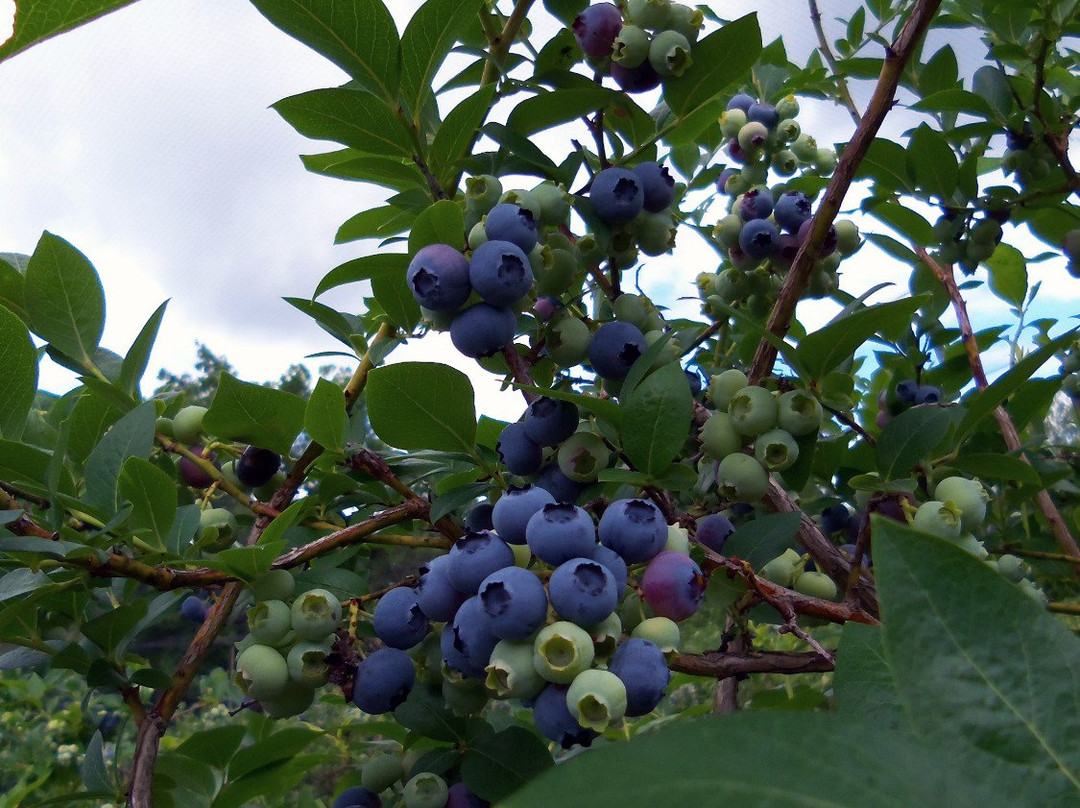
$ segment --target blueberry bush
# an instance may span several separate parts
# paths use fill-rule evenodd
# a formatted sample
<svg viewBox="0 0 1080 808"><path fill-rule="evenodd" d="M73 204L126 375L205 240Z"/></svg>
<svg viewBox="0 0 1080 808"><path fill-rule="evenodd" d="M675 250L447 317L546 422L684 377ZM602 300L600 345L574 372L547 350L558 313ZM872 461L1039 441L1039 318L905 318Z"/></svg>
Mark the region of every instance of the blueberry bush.
<svg viewBox="0 0 1080 808"><path fill-rule="evenodd" d="M224 369L210 388L183 384L144 394L143 378L165 303L122 355L100 345L106 303L91 259L47 230L31 254L0 253L4 391L0 409L0 665L56 746L55 762L23 761L3 783L14 804L251 805L559 808L691 804L757 806L1080 806L1078 456L1060 422L1080 401L1080 340L1068 321L1038 316L1028 267L1045 262L1080 278L1080 182L1069 147L1079 103L1076 0L867 0L838 21L808 0L805 20L819 47L796 63L781 38L765 43L758 15L662 0L426 0L401 29L381 0L251 0L271 23L344 69L350 82L281 99L273 109L303 135L341 147L303 158L310 171L386 188L386 204L356 213L337 233L362 254L326 272L308 299L285 298L342 344L353 360L343 385L321 377L311 390L243 381ZM22 1L0 60L126 2L55 3ZM521 395L522 416L511 424L480 415L464 365L475 363ZM43 355L79 374L79 385L61 396L37 389ZM395 348L422 338L454 350L453 361L395 361ZM976 329L966 301L975 294L1007 303L1011 319ZM822 112L851 120L843 143L819 143L810 130ZM348 284L368 294L359 310L337 311L318 298ZM193 684L218 710L206 727L185 722ZM897 282L867 288L859 269L890 260ZM149 652L148 638L183 636L178 655ZM977 70L962 69L951 36L979 54ZM110 724L86 727L88 705L109 704ZM33 793L55 764L70 765L41 799ZM49 681L82 693L82 706L48 694ZM1008 354L1006 367L988 375L983 354Z"/></svg>

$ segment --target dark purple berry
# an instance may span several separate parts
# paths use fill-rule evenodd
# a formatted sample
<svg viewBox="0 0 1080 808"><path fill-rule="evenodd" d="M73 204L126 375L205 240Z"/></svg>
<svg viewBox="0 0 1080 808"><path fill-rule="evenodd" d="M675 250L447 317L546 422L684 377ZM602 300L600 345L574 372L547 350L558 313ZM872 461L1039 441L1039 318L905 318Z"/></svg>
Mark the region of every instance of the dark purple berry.
<svg viewBox="0 0 1080 808"><path fill-rule="evenodd" d="M699 543L719 554L723 554L723 548L726 541L735 531L735 526L725 515L717 513L705 516L697 522L695 537Z"/></svg>
<svg viewBox="0 0 1080 808"><path fill-rule="evenodd" d="M248 445L235 465L235 473L240 482L249 487L257 488L267 484L275 475L281 465L281 456L277 452Z"/></svg>
<svg viewBox="0 0 1080 808"><path fill-rule="evenodd" d="M586 7L573 22L572 29L578 43L586 57L593 60L601 60L612 55L614 41L622 27L622 15L617 6L610 3L599 3Z"/></svg>
<svg viewBox="0 0 1080 808"><path fill-rule="evenodd" d="M454 311L466 301L471 291L469 276L469 262L460 251L447 244L431 244L420 249L409 264L406 276L407 283L414 297L421 306L436 311Z"/></svg>
<svg viewBox="0 0 1080 808"><path fill-rule="evenodd" d="M415 682L415 670L412 661L404 651L395 648L383 647L369 654L358 666L353 689L353 700L355 705L366 713L378 715L390 712L405 701Z"/></svg>
<svg viewBox="0 0 1080 808"><path fill-rule="evenodd" d="M705 580L698 565L690 557L674 551L664 551L651 560L642 578L642 591L643 597L655 614L678 622L694 614L700 606L705 593Z"/></svg>
<svg viewBox="0 0 1080 808"><path fill-rule="evenodd" d="M542 448L527 435L526 424L519 422L515 422L507 425L500 434L496 444L496 450L503 464L510 473L518 475L528 475L536 473L540 468L542 461Z"/></svg>
<svg viewBox="0 0 1080 808"><path fill-rule="evenodd" d="M381 808L382 804L380 797L362 786L355 786L346 789L339 794L332 804L332 808Z"/></svg>
<svg viewBox="0 0 1080 808"><path fill-rule="evenodd" d="M588 351L589 361L597 375L605 379L619 380L625 377L634 363L645 351L647 347L643 333L634 324L618 321L613 321L601 325L594 334L589 344Z"/></svg>
<svg viewBox="0 0 1080 808"><path fill-rule="evenodd" d="M208 473L189 459L183 456L179 459L178 468L180 476L184 483L193 488L203 489L213 484L214 480ZM193 445L188 448L195 454L202 457L204 447L197 445ZM212 452L204 458L214 462L216 454Z"/></svg>
<svg viewBox="0 0 1080 808"><path fill-rule="evenodd" d="M832 254L836 249L837 239L835 227L830 227L822 244L819 250L819 257L824 258ZM799 228L798 233L798 237L801 243L805 242L809 237L811 229L812 221L808 219Z"/></svg>
<svg viewBox="0 0 1080 808"><path fill-rule="evenodd" d="M824 508L821 515L823 531L829 534L834 533L847 528L850 514L846 505L842 503Z"/></svg>
<svg viewBox="0 0 1080 808"><path fill-rule="evenodd" d="M610 67L611 75L620 88L629 93L635 93L646 92L660 86L661 78L649 61L645 61L635 68L627 68L623 65L618 63L612 63Z"/></svg>
<svg viewBox="0 0 1080 808"><path fill-rule="evenodd" d="M524 415L524 426L525 434L536 443L542 446L554 446L561 443L572 435L579 425L579 413L577 407L572 402L546 397L539 397L530 403Z"/></svg>
<svg viewBox="0 0 1080 808"><path fill-rule="evenodd" d="M455 783L449 787L447 801L443 808L490 808L491 803L482 799L470 791L464 783Z"/></svg>
<svg viewBox="0 0 1080 808"><path fill-rule="evenodd" d="M457 315L452 322L450 330L451 340L457 350L467 357L476 358L491 356L499 352L513 341L516 325L516 315L511 309L497 307L482 301L466 309Z"/></svg>
<svg viewBox="0 0 1080 808"><path fill-rule="evenodd" d="M798 233L801 226L812 217L812 203L808 196L800 191L788 191L780 195L776 201L772 212L777 224L788 233Z"/></svg>
<svg viewBox="0 0 1080 808"><path fill-rule="evenodd" d="M942 392L939 387L930 385L925 385L918 387L915 396L914 403L918 405L925 404L936 404L942 402Z"/></svg>
<svg viewBox="0 0 1080 808"><path fill-rule="evenodd" d="M514 203L505 202L496 205L487 213L485 221L485 234L489 241L503 241L512 243L521 249L526 254L532 250L538 241L537 223L531 211Z"/></svg>

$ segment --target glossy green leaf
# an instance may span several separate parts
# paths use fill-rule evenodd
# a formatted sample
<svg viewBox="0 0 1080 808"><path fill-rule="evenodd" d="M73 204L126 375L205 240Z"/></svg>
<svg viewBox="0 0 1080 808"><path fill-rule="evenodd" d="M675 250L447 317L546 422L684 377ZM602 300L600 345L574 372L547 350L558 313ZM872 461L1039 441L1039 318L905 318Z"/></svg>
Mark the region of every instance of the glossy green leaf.
<svg viewBox="0 0 1080 808"><path fill-rule="evenodd" d="M431 172L438 178L445 192L453 194L456 189L449 187L455 176L458 163L468 152L489 112L495 88L494 83L478 89L463 100L449 112L437 130L429 152L428 161Z"/></svg>
<svg viewBox="0 0 1080 808"><path fill-rule="evenodd" d="M176 749L177 753L208 764L216 768L226 768L231 758L240 747L245 735L245 727L233 725L215 727L194 733L185 739Z"/></svg>
<svg viewBox="0 0 1080 808"><path fill-rule="evenodd" d="M154 311L136 337L122 363L119 380L120 385L130 396L139 397L139 386L146 369L168 301L165 301Z"/></svg>
<svg viewBox="0 0 1080 808"><path fill-rule="evenodd" d="M858 715L872 721L875 725L900 730L912 730L910 723L906 715L884 649L881 628L852 622L843 625L837 660L834 687L838 709L849 715Z"/></svg>
<svg viewBox="0 0 1080 808"><path fill-rule="evenodd" d="M693 411L693 400L688 381L680 365L673 362L655 371L634 388L623 405L623 416L621 433L623 450L636 468L655 476L663 472L683 447L689 435Z"/></svg>
<svg viewBox="0 0 1080 808"><path fill-rule="evenodd" d="M396 235L408 229L415 218L415 213L389 205L367 209L346 220L338 229L335 235L335 244L366 238L385 238Z"/></svg>
<svg viewBox="0 0 1080 808"><path fill-rule="evenodd" d="M227 372L221 372L218 389L203 422L204 428L208 433L218 437L247 443L288 455L294 439L303 426L305 402L294 394L255 384L241 382Z"/></svg>
<svg viewBox="0 0 1080 808"><path fill-rule="evenodd" d="M0 398L0 437L15 440L22 436L27 417L36 397L38 374L38 355L26 326L17 315L0 304L0 362L4 375L4 391Z"/></svg>
<svg viewBox="0 0 1080 808"><path fill-rule="evenodd" d="M694 44L692 55L694 61L681 77L668 79L665 83L664 98L673 112L679 116L685 116L723 92L742 79L754 64L762 50L761 33L756 13L752 13L730 22Z"/></svg>
<svg viewBox="0 0 1080 808"><path fill-rule="evenodd" d="M93 361L104 326L105 308L104 293L97 273L87 258L69 243L47 231L42 234L27 268L25 283L25 301L32 331L63 352L86 365Z"/></svg>
<svg viewBox="0 0 1080 808"><path fill-rule="evenodd" d="M135 528L148 531L164 549L170 534L177 507L177 488L174 480L150 461L138 456L133 456L124 461L118 480L118 500L130 502L132 506L130 522Z"/></svg>
<svg viewBox="0 0 1080 808"><path fill-rule="evenodd" d="M806 336L800 341L795 353L811 379L819 379L855 354L859 347L877 333L894 333L908 325L915 312L924 301L920 298L907 298L861 309Z"/></svg>
<svg viewBox="0 0 1080 808"><path fill-rule="evenodd" d="M415 13L407 25L401 39L401 93L406 102L409 115L414 123L420 123L421 111L431 96L435 74L466 27L473 23L483 4L482 0L426 0Z"/></svg>
<svg viewBox="0 0 1080 808"><path fill-rule="evenodd" d="M974 93L985 100L999 119L1005 119L1013 109L1014 100L1008 81L1002 69L991 65L985 65L974 72L972 86Z"/></svg>
<svg viewBox="0 0 1080 808"><path fill-rule="evenodd" d="M912 134L907 154L908 165L919 187L943 201L949 200L957 186L959 168L956 157L943 135L923 124Z"/></svg>
<svg viewBox="0 0 1080 808"><path fill-rule="evenodd" d="M347 148L328 153L313 155L301 155L301 160L308 171L327 176L376 184L398 191L416 187L426 187L426 182L414 163L401 158L382 157L354 149Z"/></svg>
<svg viewBox="0 0 1080 808"><path fill-rule="evenodd" d="M445 704L441 696L436 696L424 687L414 687L405 701L394 710L393 716L396 721L406 728L432 740L448 742L460 742L465 740L467 728L465 720L453 714Z"/></svg>
<svg viewBox="0 0 1080 808"><path fill-rule="evenodd" d="M450 245L460 250L464 245L464 215L460 206L455 202L448 200L440 200L429 206L417 216L409 237L409 253L414 254L425 246L438 243Z"/></svg>
<svg viewBox="0 0 1080 808"><path fill-rule="evenodd" d="M86 496L90 502L111 516L117 505L117 484L124 463L130 457L148 458L153 445L157 415L153 402L146 402L127 413L114 423L93 449L85 464Z"/></svg>
<svg viewBox="0 0 1080 808"><path fill-rule="evenodd" d="M339 386L323 378L319 378L306 406L304 421L304 429L312 439L331 452L340 453L344 445L344 437L347 426L344 392Z"/></svg>
<svg viewBox="0 0 1080 808"><path fill-rule="evenodd" d="M462 778L472 793L486 800L497 803L553 765L553 761L545 743L537 734L519 726L512 726L500 731L483 735L467 747L461 761Z"/></svg>
<svg viewBox="0 0 1080 808"><path fill-rule="evenodd" d="M925 405L910 408L892 419L881 432L875 448L877 469L884 480L907 477L913 467L927 459L928 454L942 442L955 420L955 414L951 409L933 405Z"/></svg>
<svg viewBox="0 0 1080 808"><path fill-rule="evenodd" d="M169 535L166 540L166 548L168 552L177 555L183 554L194 538L200 525L200 516L201 510L198 504L192 504L179 507L176 511ZM275 524L277 520L270 525Z"/></svg>
<svg viewBox="0 0 1080 808"><path fill-rule="evenodd" d="M989 288L1001 299L1017 307L1022 306L1028 292L1028 277L1026 260L1020 251L1006 243L999 243L991 257L984 262L989 271Z"/></svg>
<svg viewBox="0 0 1080 808"><path fill-rule="evenodd" d="M409 134L386 100L370 93L342 88L328 88L309 91L280 100L272 106L281 116L301 134L314 139L336 141L359 151L388 156L408 156L413 153Z"/></svg>
<svg viewBox="0 0 1080 808"><path fill-rule="evenodd" d="M1011 480L1027 485L1041 486L1042 482L1038 473L1032 466L1015 456L990 453L963 455L948 462L947 467L973 477L994 480Z"/></svg>
<svg viewBox="0 0 1080 808"><path fill-rule="evenodd" d="M274 561L285 548L286 542L282 540L267 542L260 540L259 544L254 546L232 547L216 552L212 559L203 560L205 566L223 571L249 583L270 570Z"/></svg>
<svg viewBox="0 0 1080 808"><path fill-rule="evenodd" d="M104 757L104 743L101 731L97 730L93 735L86 749L83 760L80 766L80 773L84 786L90 791L110 791L114 787L106 768Z"/></svg>
<svg viewBox="0 0 1080 808"><path fill-rule="evenodd" d="M130 635L148 611L148 600L134 600L104 612L81 626L83 634L107 654L111 654L128 641Z"/></svg>
<svg viewBox="0 0 1080 808"><path fill-rule="evenodd" d="M921 736L946 738L1008 762L1038 787L1039 804L1062 805L1080 802L1080 678L1080 641L1060 622L1047 613L1041 605L955 543L915 532L887 519L876 518L873 526L875 567L884 629L884 648L908 714Z"/></svg>
<svg viewBox="0 0 1080 808"><path fill-rule="evenodd" d="M872 178L879 190L909 190L911 182L905 148L899 144L883 138L875 138L871 143L866 155L857 168L856 177L860 179Z"/></svg>
<svg viewBox="0 0 1080 808"><path fill-rule="evenodd" d="M375 299L393 323L408 332L414 328L421 318L420 307L407 284L405 272L391 274L385 273L372 278L372 288Z"/></svg>
<svg viewBox="0 0 1080 808"><path fill-rule="evenodd" d="M14 31L9 39L0 45L0 62L40 42L81 25L131 3L136 0L34 0L28 3L21 0L15 4Z"/></svg>
<svg viewBox="0 0 1080 808"><path fill-rule="evenodd" d="M400 253L387 253L381 252L351 260L336 267L324 276L313 294L313 298L317 298L325 292L343 285L373 278L385 274L404 274L409 261L408 255Z"/></svg>
<svg viewBox="0 0 1080 808"><path fill-rule="evenodd" d="M743 559L756 569L783 553L785 549L794 547L796 536L800 522L800 514L796 512L786 512L759 516L741 525L726 541L723 549L725 555Z"/></svg>
<svg viewBox="0 0 1080 808"><path fill-rule="evenodd" d="M400 70L399 36L393 19L383 0L252 0L253 5L273 24L335 63L366 89L391 102L396 102Z"/></svg>
<svg viewBox="0 0 1080 808"><path fill-rule="evenodd" d="M228 768L230 778L238 778L268 764L292 757L305 749L324 733L320 730L310 726L287 726L238 751L233 755Z"/></svg>
<svg viewBox="0 0 1080 808"><path fill-rule="evenodd" d="M374 369L369 374L365 393L366 405L372 428L381 439L390 445L402 449L429 449L470 453L475 451L476 420L473 387L465 374L447 365L427 362L403 362Z"/></svg>
<svg viewBox="0 0 1080 808"><path fill-rule="evenodd" d="M30 257L22 254L0 252L0 304L27 322L24 295L24 273Z"/></svg>

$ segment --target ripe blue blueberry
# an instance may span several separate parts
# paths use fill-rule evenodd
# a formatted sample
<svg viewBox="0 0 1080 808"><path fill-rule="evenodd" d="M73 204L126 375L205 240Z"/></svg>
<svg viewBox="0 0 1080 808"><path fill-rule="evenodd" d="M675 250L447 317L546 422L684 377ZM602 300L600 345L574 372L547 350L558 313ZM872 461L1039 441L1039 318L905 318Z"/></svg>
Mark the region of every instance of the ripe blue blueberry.
<svg viewBox="0 0 1080 808"><path fill-rule="evenodd" d="M589 746L598 735L596 731L581 727L577 720L571 713L567 704L566 695L568 687L549 683L533 702L533 716L537 729L546 737L566 750L576 745Z"/></svg>
<svg viewBox="0 0 1080 808"><path fill-rule="evenodd" d="M609 670L621 679L626 687L627 697L627 707L625 715L629 717L642 716L652 711L659 703L670 680L670 674L663 651L651 641L639 638L631 638L618 647L609 664Z"/></svg>
<svg viewBox="0 0 1080 808"><path fill-rule="evenodd" d="M601 544L596 544L589 557L601 564L611 572L615 579L617 595L621 598L627 587L628 579L627 563L620 555L613 550Z"/></svg>
<svg viewBox="0 0 1080 808"><path fill-rule="evenodd" d="M511 202L504 202L496 205L489 211L486 217L484 230L488 241L504 241L513 243L527 254L535 247L538 239L537 222L531 211Z"/></svg>
<svg viewBox="0 0 1080 808"><path fill-rule="evenodd" d="M447 799L444 808L490 808L490 803L474 794L470 791L464 783L455 783L449 787Z"/></svg>
<svg viewBox="0 0 1080 808"><path fill-rule="evenodd" d="M546 491L558 502L564 502L571 503L576 502L578 498L585 489L585 485L572 479L564 473L556 461L543 466L533 482L535 486Z"/></svg>
<svg viewBox="0 0 1080 808"><path fill-rule="evenodd" d="M477 504L467 513L464 519L464 526L467 532L474 532L482 530L493 530L492 515L493 505L485 501Z"/></svg>
<svg viewBox="0 0 1080 808"><path fill-rule="evenodd" d="M624 224L630 222L643 210L645 197L643 183L639 176L632 171L621 167L611 167L598 172L593 179L589 193L590 200L598 217L607 224L612 225Z"/></svg>
<svg viewBox="0 0 1080 808"><path fill-rule="evenodd" d="M532 515L526 526L526 541L533 553L544 562L554 565L562 564L570 559L589 555L596 546L596 530L591 518L585 510L570 503L546 504Z"/></svg>
<svg viewBox="0 0 1080 808"><path fill-rule="evenodd" d="M395 587L381 597L377 603L373 612L373 626L376 634L387 646L406 650L420 643L428 633L429 626L427 617L419 605L416 591L410 587Z"/></svg>
<svg viewBox="0 0 1080 808"><path fill-rule="evenodd" d="M549 582L549 593L552 606L561 617L582 626L590 626L599 623L611 614L617 605L618 595L617 583L612 573L602 563L586 558L574 558L562 564L553 572Z"/></svg>
<svg viewBox="0 0 1080 808"><path fill-rule="evenodd" d="M628 68L616 62L611 64L610 69L611 75L620 88L629 93L635 93L646 92L660 86L661 78L649 61L645 60L635 68Z"/></svg>
<svg viewBox="0 0 1080 808"><path fill-rule="evenodd" d="M528 475L536 473L540 468L542 461L542 448L527 435L526 425L521 422L515 422L507 425L500 434L496 444L496 449L502 463L510 473L518 475Z"/></svg>
<svg viewBox="0 0 1080 808"><path fill-rule="evenodd" d="M622 27L622 14L616 5L609 3L598 3L586 7L573 22L572 29L578 43L586 57L593 60L601 60L611 56L614 41Z"/></svg>
<svg viewBox="0 0 1080 808"><path fill-rule="evenodd" d="M208 611L208 605L204 600L194 595L185 598L181 605L181 617L185 620L201 623L204 621Z"/></svg>
<svg viewBox="0 0 1080 808"><path fill-rule="evenodd" d="M689 557L673 551L665 551L656 556L649 564L642 578L642 593L646 602L657 616L666 617L677 622L685 619L695 613L700 606L705 593L705 580L698 565Z"/></svg>
<svg viewBox="0 0 1080 808"><path fill-rule="evenodd" d="M454 311L466 301L471 291L469 276L469 262L460 251L447 244L431 244L420 249L409 264L406 276L407 283L414 297L422 307L436 311Z"/></svg>
<svg viewBox="0 0 1080 808"><path fill-rule="evenodd" d="M767 189L759 188L752 188L741 196L737 213L744 222L756 219L766 219L773 211L773 198Z"/></svg>
<svg viewBox="0 0 1080 808"><path fill-rule="evenodd" d="M573 434L579 423L579 413L577 407L571 402L545 397L539 397L530 403L524 415L524 433L533 441L542 446L553 446L561 443Z"/></svg>
<svg viewBox="0 0 1080 808"><path fill-rule="evenodd" d="M773 105L763 102L759 102L753 104L746 109L746 113L748 121L754 121L762 123L770 130L775 130L780 120L779 114Z"/></svg>
<svg viewBox="0 0 1080 808"><path fill-rule="evenodd" d="M906 379L899 382L895 387L896 398L905 403L914 403L919 387L918 383L913 379Z"/></svg>
<svg viewBox="0 0 1080 808"><path fill-rule="evenodd" d="M527 294L533 283L533 273L526 253L510 241L492 240L480 245L473 253L469 268L469 276L471 285L484 301L494 306L509 306Z"/></svg>
<svg viewBox="0 0 1080 808"><path fill-rule="evenodd" d="M822 511L821 518L823 531L830 534L847 529L850 519L850 512L847 506L841 502L827 507Z"/></svg>
<svg viewBox="0 0 1080 808"><path fill-rule="evenodd" d="M757 103L756 99L748 94L744 93L738 93L729 100L726 106L726 110L738 109L747 112L751 106Z"/></svg>
<svg viewBox="0 0 1080 808"><path fill-rule="evenodd" d="M478 594L482 608L488 619L489 631L500 639L515 641L529 637L544 624L547 613L547 595L540 579L531 571L515 566L499 570L486 577L479 587Z"/></svg>
<svg viewBox="0 0 1080 808"><path fill-rule="evenodd" d="M361 786L356 786L345 789L337 796L332 804L332 808L381 808L382 802L378 795Z"/></svg>
<svg viewBox="0 0 1080 808"><path fill-rule="evenodd" d="M475 594L481 582L491 573L514 564L514 555L512 550L500 536L487 530L468 534L455 542L448 554L448 573L451 584L460 591L467 594Z"/></svg>
<svg viewBox="0 0 1080 808"><path fill-rule="evenodd" d="M599 521L598 532L600 543L616 552L629 564L648 561L664 548L667 538L667 525L662 513L656 505L644 499L622 499L610 503Z"/></svg>
<svg viewBox="0 0 1080 808"><path fill-rule="evenodd" d="M442 622L450 621L467 596L454 587L450 580L449 574L450 560L448 555L434 557L421 569L416 588L417 602L423 612L430 620Z"/></svg>
<svg viewBox="0 0 1080 808"><path fill-rule="evenodd" d="M546 505L556 503L554 497L544 489L533 485L527 485L520 487L511 486L495 504L492 515L495 530L504 541L514 544L525 544L527 535L526 529L531 517Z"/></svg>
<svg viewBox="0 0 1080 808"><path fill-rule="evenodd" d="M805 193L798 191L786 191L776 200L773 210L773 214L777 223L783 230L793 234L798 232L803 223L809 220L812 215L812 203Z"/></svg>
<svg viewBox="0 0 1080 808"><path fill-rule="evenodd" d="M634 363L645 351L647 346L644 335L639 328L629 323L618 321L602 324L594 334L589 344L588 353L589 361L596 373L602 378L616 380L624 378Z"/></svg>
<svg viewBox="0 0 1080 808"><path fill-rule="evenodd" d="M654 213L666 210L674 201L675 193L675 181L665 166L653 161L648 161L635 165L632 170L642 182L644 197L643 207L646 211Z"/></svg>
<svg viewBox="0 0 1080 808"><path fill-rule="evenodd" d="M754 219L746 223L740 232L739 239L739 247L751 259L760 260L770 257L775 253L778 247L779 232L774 224L767 219Z"/></svg>
<svg viewBox="0 0 1080 808"><path fill-rule="evenodd" d="M695 539L701 544L717 553L722 553L725 542L735 531L735 526L725 515L717 513L708 515L697 521Z"/></svg>
<svg viewBox="0 0 1080 808"><path fill-rule="evenodd" d="M441 644L447 664L468 678L484 678L485 670L492 652L498 642L498 638L491 630L490 621L479 596L473 596L466 600L459 609L452 622L447 626L449 633L450 656L445 655L447 638L444 633Z"/></svg>
<svg viewBox="0 0 1080 808"><path fill-rule="evenodd" d="M936 404L942 402L942 392L939 387L931 385L918 386L914 399L914 403L918 405L925 404Z"/></svg>
<svg viewBox="0 0 1080 808"><path fill-rule="evenodd" d="M511 309L498 307L482 301L469 307L454 317L450 329L451 340L456 349L464 355L471 358L487 357L499 352L513 341L516 325L516 316Z"/></svg>
<svg viewBox="0 0 1080 808"><path fill-rule="evenodd" d="M384 647L373 652L364 659L358 667L353 688L353 703L364 712L375 715L381 715L392 711L406 699L415 682L415 670L412 661L404 651L394 648Z"/></svg>

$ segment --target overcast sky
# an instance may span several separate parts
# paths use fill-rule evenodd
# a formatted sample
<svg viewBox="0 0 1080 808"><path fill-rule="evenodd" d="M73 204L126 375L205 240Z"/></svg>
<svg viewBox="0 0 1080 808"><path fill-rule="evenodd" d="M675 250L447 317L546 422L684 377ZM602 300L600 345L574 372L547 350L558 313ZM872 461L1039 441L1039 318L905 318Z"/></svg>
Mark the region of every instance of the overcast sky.
<svg viewBox="0 0 1080 808"><path fill-rule="evenodd" d="M31 253L43 229L64 237L88 256L102 276L108 311L103 345L122 354L157 304L171 299L144 388L150 390L158 367L179 371L192 367L197 339L224 356L249 380L271 379L306 354L337 349L339 344L279 298L310 295L319 279L333 266L376 249L373 241L333 246L334 233L342 221L385 198L381 190L306 173L297 156L335 148L301 138L268 106L282 97L347 80L338 68L273 27L245 0L145 0L36 46L0 66L0 251ZM478 390L480 409L496 417L515 419L523 406L517 394L498 395L496 380L451 350L443 336L395 352L394 359L436 358L468 372ZM693 294L691 283L699 271L716 269L711 252L690 239L674 258L652 262L642 276L646 290L666 298ZM816 43L801 0L784 0L792 14L761 14L766 41L782 33L794 61L802 60ZM844 265L846 289L855 293L883 279L904 282L904 270L868 250ZM850 136L852 122L834 108L823 104L801 115L803 127L825 143ZM1033 268L1032 278L1049 277L1066 314L1075 310L1076 287L1059 267ZM1005 305L980 299L972 306L977 328L1008 320ZM320 299L344 310L357 309L366 288L355 285ZM54 367L43 368L42 386L59 391L72 386L72 376ZM9 35L13 1L0 0L0 41ZM733 18L760 3L726 0L722 11ZM401 28L416 4L396 1L389 3ZM828 306L800 315L812 325L830 317ZM853 3L829 1L832 14ZM680 313L695 314L698 304L686 302ZM959 54L981 55L981 49L961 48Z"/></svg>

